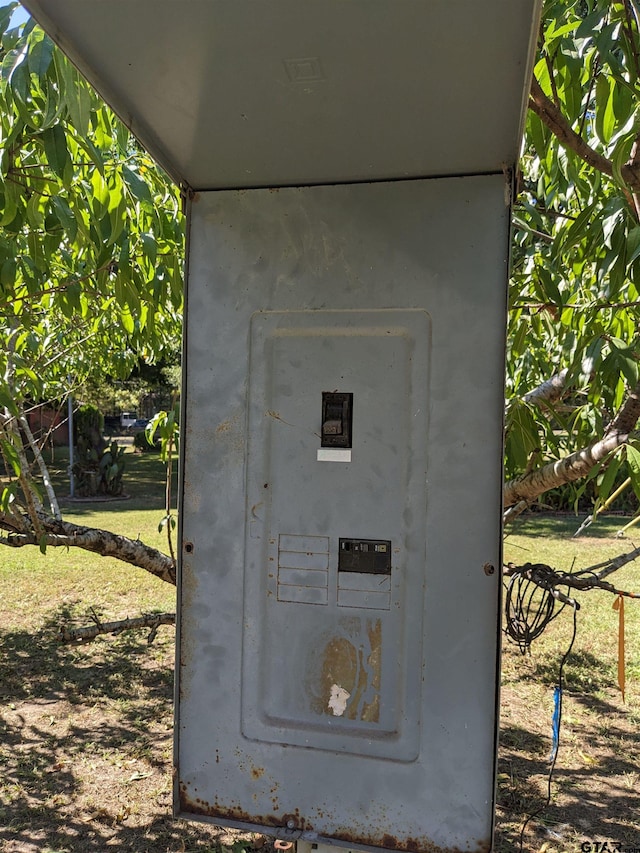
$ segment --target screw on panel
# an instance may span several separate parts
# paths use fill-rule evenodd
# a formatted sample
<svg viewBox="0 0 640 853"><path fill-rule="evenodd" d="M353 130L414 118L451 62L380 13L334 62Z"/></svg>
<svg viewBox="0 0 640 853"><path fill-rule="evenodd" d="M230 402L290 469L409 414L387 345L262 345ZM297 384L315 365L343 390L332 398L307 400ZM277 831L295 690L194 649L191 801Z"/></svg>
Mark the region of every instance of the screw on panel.
<svg viewBox="0 0 640 853"><path fill-rule="evenodd" d="M495 572L495 567L493 564L489 563L485 563L483 567L484 571L487 576L492 576Z"/></svg>
<svg viewBox="0 0 640 853"><path fill-rule="evenodd" d="M194 547L192 542L186 542L184 545L185 552L190 554L194 551Z"/></svg>

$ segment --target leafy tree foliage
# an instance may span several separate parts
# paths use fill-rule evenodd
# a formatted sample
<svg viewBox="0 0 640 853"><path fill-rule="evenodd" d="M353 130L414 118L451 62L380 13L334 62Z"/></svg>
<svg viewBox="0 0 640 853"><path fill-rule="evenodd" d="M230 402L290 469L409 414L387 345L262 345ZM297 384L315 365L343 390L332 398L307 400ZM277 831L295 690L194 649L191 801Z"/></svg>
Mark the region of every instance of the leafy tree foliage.
<svg viewBox="0 0 640 853"><path fill-rule="evenodd" d="M0 324L5 345L0 350L0 440L5 462L21 481L23 507L30 506L24 490L31 487L17 424L24 428L24 414L34 402L64 398L69 389L105 375L127 377L141 354L149 362L177 349L182 301L183 225L178 192L54 44L32 21L14 28L10 20L18 3L0 6L0 293ZM2 510L6 512L20 495L16 481L3 491Z"/></svg>
<svg viewBox="0 0 640 853"><path fill-rule="evenodd" d="M46 35L30 22L23 27L6 29L16 2L0 8L1 54L0 81L2 153L0 164L0 318L9 344L0 355L2 374L14 384L8 390L12 401L56 396L68 387L68 376L80 378L93 373L127 376L140 352L151 358L176 345L182 296L182 221L178 195L168 180Z"/></svg>
<svg viewBox="0 0 640 853"><path fill-rule="evenodd" d="M514 217L513 274L510 295L507 430L507 476L526 479L546 463L560 460L607 437L608 442L582 470L602 498L610 491L621 466L632 475L638 492L640 453L632 432L638 415L632 395L638 390L640 347L637 328L640 285L640 5L634 0L546 0L544 5ZM544 404L529 398L526 394L555 375L561 390ZM626 404L628 416L621 428L614 418ZM586 486L585 481L572 495L577 500Z"/></svg>

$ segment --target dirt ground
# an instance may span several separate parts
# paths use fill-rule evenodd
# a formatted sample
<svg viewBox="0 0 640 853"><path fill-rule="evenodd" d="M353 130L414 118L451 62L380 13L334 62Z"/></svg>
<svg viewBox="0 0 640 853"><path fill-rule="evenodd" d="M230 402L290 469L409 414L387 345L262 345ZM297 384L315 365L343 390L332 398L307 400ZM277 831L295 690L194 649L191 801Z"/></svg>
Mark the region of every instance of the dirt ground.
<svg viewBox="0 0 640 853"><path fill-rule="evenodd" d="M160 853L229 849L236 853L272 843L199 824L174 821L171 815L172 692L173 628L162 628L153 646L148 647L143 636L124 635L73 648L59 644L53 627L40 632L18 631L5 633L0 662L0 850L10 853L96 853L109 850ZM523 851L579 851L584 842L621 843L623 853L640 847L640 692L624 707L610 678L600 674L594 659L592 690L566 690L561 747L554 781L552 805L527 827ZM519 835L525 817L544 802L550 743L549 687L556 676L553 666L546 672L529 659L509 659L518 651L505 651L496 843L497 853L519 851Z"/></svg>
<svg viewBox="0 0 640 853"><path fill-rule="evenodd" d="M555 668L550 667L548 684L540 675L539 667L524 659L519 663L526 676L512 683L503 683L501 694L501 716L495 846L496 853L509 853L520 850L520 837L525 819L542 808L541 814L531 820L525 829L523 850L556 853L582 850L597 853L597 845L609 844L603 851L626 853L640 850L640 712L637 692L632 702L623 707L617 687L609 683L588 691L565 689L558 756L551 783L552 799L549 807L543 808L547 797ZM530 709L537 706L543 712L536 715ZM598 667L595 659L592 663L597 679Z"/></svg>

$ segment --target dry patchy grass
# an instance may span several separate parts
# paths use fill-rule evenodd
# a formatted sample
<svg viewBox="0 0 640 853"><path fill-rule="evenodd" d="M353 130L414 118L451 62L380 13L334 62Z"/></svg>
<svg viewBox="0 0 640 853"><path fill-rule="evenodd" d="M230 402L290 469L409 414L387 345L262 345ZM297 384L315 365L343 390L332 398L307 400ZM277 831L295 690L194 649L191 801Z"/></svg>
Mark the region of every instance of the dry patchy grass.
<svg viewBox="0 0 640 853"><path fill-rule="evenodd" d="M640 602L627 601L626 614L627 691L625 705L617 685L617 646L618 614L612 610L613 596L601 591L576 595L581 606L577 616L577 636L564 670L563 714L558 757L551 785L552 803L526 827L523 850L556 853L579 851L583 842L619 843L627 850L640 847ZM534 644L529 655L522 656L516 646L506 641L503 646L496 852L503 853L520 850L520 835L525 818L543 805L547 795L554 688L558 679L559 665L572 637L572 610L567 607ZM625 522L615 517L602 520L587 531L591 535L573 539L578 523L574 517L529 518L506 541L505 558L516 563L544 562L563 570L584 568L632 548L631 542L614 538L615 531ZM640 567L632 565L609 577L618 587L640 592Z"/></svg>
<svg viewBox="0 0 640 853"><path fill-rule="evenodd" d="M0 850L13 853L99 853L110 850L155 853L241 849L259 844L259 840L211 827L171 819L171 773L174 628L161 626L154 644L147 645L145 633L126 633L85 645L67 646L58 642L61 625L88 623L91 612L106 620L175 608L175 589L138 569L75 549L40 554L36 549L2 549L0 568ZM68 520L141 538L164 550L167 536L157 531L163 505L163 467L155 455L130 455L126 487L131 499L109 503L67 503L65 513ZM65 457L52 470L63 495Z"/></svg>

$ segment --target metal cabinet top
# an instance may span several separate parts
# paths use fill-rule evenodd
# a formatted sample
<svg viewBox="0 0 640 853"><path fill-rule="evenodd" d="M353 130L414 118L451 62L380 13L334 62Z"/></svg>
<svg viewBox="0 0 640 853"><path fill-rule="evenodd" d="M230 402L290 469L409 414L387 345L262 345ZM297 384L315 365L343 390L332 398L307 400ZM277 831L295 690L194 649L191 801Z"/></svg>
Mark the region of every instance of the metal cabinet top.
<svg viewBox="0 0 640 853"><path fill-rule="evenodd" d="M24 5L65 51L172 177L196 190L262 187L492 173L517 160L539 0L25 0Z"/></svg>

